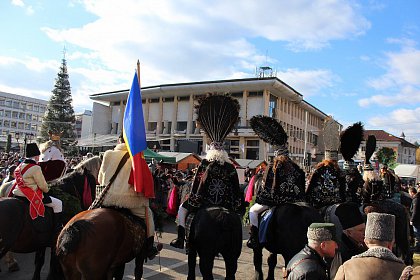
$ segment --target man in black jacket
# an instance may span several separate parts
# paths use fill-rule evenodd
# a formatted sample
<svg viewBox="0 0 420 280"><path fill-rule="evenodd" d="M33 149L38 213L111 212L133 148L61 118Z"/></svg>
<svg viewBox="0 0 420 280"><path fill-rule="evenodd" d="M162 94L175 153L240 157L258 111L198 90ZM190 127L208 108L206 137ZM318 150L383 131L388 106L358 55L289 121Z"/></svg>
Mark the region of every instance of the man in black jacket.
<svg viewBox="0 0 420 280"><path fill-rule="evenodd" d="M328 267L323 257L333 258L338 247L338 246L335 240L336 234L335 224L329 223L313 223L308 228L307 236L308 238L308 243L299 253L294 256L287 266L285 273L287 274L287 280L302 279L316 279L325 280L329 279Z"/></svg>
<svg viewBox="0 0 420 280"><path fill-rule="evenodd" d="M360 254L364 252L368 249L364 243L365 223L357 204L350 202L340 204L335 211L335 214L339 219L342 229L341 239L339 243L339 249L343 263L351 258L352 256Z"/></svg>

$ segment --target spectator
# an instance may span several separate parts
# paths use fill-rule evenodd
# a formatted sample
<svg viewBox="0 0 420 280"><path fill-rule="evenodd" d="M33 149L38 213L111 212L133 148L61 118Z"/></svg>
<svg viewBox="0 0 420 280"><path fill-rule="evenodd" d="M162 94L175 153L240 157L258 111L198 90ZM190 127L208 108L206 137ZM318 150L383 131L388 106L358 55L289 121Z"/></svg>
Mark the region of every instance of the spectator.
<svg viewBox="0 0 420 280"><path fill-rule="evenodd" d="M328 267L323 258L333 258L336 250L338 246L335 240L336 232L335 225L331 223L313 223L308 228L307 236L308 238L308 244L297 254L292 258L287 267L285 272L288 280L299 279L329 279Z"/></svg>
<svg viewBox="0 0 420 280"><path fill-rule="evenodd" d="M344 262L348 260L355 255L365 252L368 249L364 243L365 231L365 225L364 220L360 211L357 204L353 203L345 203L338 206L335 213L339 219L342 229L341 241L340 243L339 250L341 254L342 260Z"/></svg>
<svg viewBox="0 0 420 280"><path fill-rule="evenodd" d="M365 234L365 243L369 249L365 252L355 256L341 265L335 277L336 280L344 279L348 280L355 279L361 280L373 279L390 280L399 278L405 266L402 260L396 257L391 250L393 246L395 238L395 216L393 215L381 213L368 213Z"/></svg>
<svg viewBox="0 0 420 280"><path fill-rule="evenodd" d="M412 201L410 209L411 214L410 223L413 227L415 244L414 247L414 252L419 253L420 251L420 207L418 199L419 198L419 194L415 188L414 187L410 187L409 189L409 193L412 198Z"/></svg>

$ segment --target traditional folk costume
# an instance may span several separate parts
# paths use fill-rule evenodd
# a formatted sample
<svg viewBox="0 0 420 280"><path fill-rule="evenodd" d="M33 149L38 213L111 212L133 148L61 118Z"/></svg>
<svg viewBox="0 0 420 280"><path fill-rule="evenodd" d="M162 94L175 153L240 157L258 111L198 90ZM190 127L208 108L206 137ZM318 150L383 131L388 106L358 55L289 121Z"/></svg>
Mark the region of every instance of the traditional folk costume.
<svg viewBox="0 0 420 280"><path fill-rule="evenodd" d="M146 222L147 234L146 246L148 251L147 255L149 259L153 259L155 257L159 250L154 247L154 238L155 228L152 211L149 207L149 198L146 197L144 193L138 192L134 189L134 181L132 171L132 162L130 158L128 158L116 176L109 189L102 203L103 206L114 206L130 210L132 214L139 217ZM101 186L106 186L109 182L116 172L118 166L122 159L129 152L121 134L119 142L113 150L109 150L105 152L101 166L98 175L98 181ZM144 187L153 189L153 185Z"/></svg>
<svg viewBox="0 0 420 280"><path fill-rule="evenodd" d="M39 216L44 217L45 209L43 200L44 196L43 193L47 193L49 189L40 166L37 164L36 159L41 154L36 143L30 143L26 145L26 159L14 170L15 184L12 188L13 195L27 198L30 203L29 209L31 218L34 219ZM49 196L51 202L45 204L53 209L54 214L54 222L57 230L61 228L62 201L56 198Z"/></svg>
<svg viewBox="0 0 420 280"><path fill-rule="evenodd" d="M287 202L291 203L304 201L305 181L305 174L303 170L289 158L288 153L287 142L288 136L279 122L273 118L259 115L251 118L250 123L255 133L264 141L275 147L274 158L269 164L264 173L262 186L256 196L255 204L249 209L249 216L251 224L250 237L246 245L251 248L258 246L258 217L260 213L274 206L280 205Z"/></svg>
<svg viewBox="0 0 420 280"><path fill-rule="evenodd" d="M345 201L345 193L346 187L345 178L337 163L338 158L339 138L339 127L336 121L331 118L327 118L324 123L323 133L324 135L325 159L317 165L315 170L310 179L306 192L306 201L314 207L318 209Z"/></svg>
<svg viewBox="0 0 420 280"><path fill-rule="evenodd" d="M355 163L352 158L356 154L363 139L364 131L363 125L359 122L357 122L343 131L343 132L340 136L340 151L345 161L343 165L344 172L346 181L346 201L350 201L361 205L362 199L362 194L364 181L362 176L358 170Z"/></svg>
<svg viewBox="0 0 420 280"><path fill-rule="evenodd" d="M188 199L179 207L178 214L178 238L172 241L170 245L177 248L184 248L185 230L185 222L188 211L196 211L202 207L213 206L221 206L235 212L239 212L243 211L243 195L240 189L238 175L236 169L229 160L228 155L223 146L223 142L225 138L232 130L239 118L239 113L240 107L237 100L225 95L210 94L210 95L200 98L195 108L197 116L197 123L204 131L206 135L211 142L205 158L198 167L192 185L191 192Z"/></svg>

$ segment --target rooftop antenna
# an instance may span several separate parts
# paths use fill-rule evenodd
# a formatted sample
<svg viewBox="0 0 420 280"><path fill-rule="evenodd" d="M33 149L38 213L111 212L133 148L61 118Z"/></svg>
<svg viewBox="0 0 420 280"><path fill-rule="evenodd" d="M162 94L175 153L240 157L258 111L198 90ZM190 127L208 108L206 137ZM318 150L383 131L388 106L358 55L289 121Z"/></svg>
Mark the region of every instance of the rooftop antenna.
<svg viewBox="0 0 420 280"><path fill-rule="evenodd" d="M261 66L256 69L256 76L259 78L274 77L275 75L273 69L269 66L267 66L268 64L268 50L266 50L266 60L265 64L266 66Z"/></svg>

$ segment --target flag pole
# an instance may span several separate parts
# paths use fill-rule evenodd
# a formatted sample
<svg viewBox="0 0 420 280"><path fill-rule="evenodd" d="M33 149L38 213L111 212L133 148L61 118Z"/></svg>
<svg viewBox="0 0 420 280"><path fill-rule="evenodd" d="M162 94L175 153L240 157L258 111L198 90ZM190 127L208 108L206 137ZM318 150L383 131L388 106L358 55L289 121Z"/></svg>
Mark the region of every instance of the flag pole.
<svg viewBox="0 0 420 280"><path fill-rule="evenodd" d="M141 90L140 75L140 63L138 59L137 64L137 74L139 87Z"/></svg>

